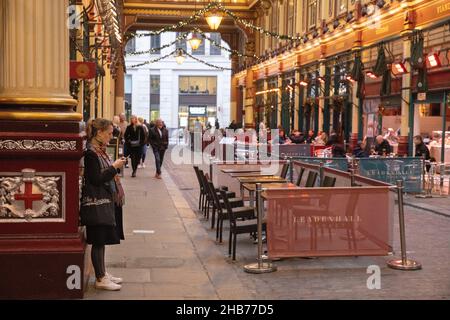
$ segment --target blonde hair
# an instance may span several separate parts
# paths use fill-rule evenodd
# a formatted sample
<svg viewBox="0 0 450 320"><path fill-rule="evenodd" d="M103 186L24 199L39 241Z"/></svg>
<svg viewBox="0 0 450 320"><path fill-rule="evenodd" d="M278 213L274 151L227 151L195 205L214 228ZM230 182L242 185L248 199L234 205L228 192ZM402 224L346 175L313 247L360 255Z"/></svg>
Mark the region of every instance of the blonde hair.
<svg viewBox="0 0 450 320"><path fill-rule="evenodd" d="M120 117L116 115L113 117L112 123L113 121L113 124L119 125L120 121Z"/></svg>
<svg viewBox="0 0 450 320"><path fill-rule="evenodd" d="M144 122L144 121L143 117L139 117L137 118L140 123L143 124Z"/></svg>
<svg viewBox="0 0 450 320"><path fill-rule="evenodd" d="M112 123L110 120L102 118L97 118L95 119L90 119L87 124L86 129L86 133L88 141L90 141L96 136L99 131L106 131L111 125L112 127Z"/></svg>

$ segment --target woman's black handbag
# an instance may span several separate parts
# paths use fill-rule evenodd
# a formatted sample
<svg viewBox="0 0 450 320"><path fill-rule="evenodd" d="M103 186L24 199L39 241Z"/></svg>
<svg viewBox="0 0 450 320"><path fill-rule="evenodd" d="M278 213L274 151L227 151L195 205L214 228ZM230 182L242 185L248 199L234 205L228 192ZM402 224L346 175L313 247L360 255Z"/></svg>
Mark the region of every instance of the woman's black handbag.
<svg viewBox="0 0 450 320"><path fill-rule="evenodd" d="M102 186L95 186L85 182L82 188L82 196L80 206L80 213L81 225L95 226L99 225L110 226L116 226L114 210L115 210L113 199L111 192L107 190L108 185Z"/></svg>
<svg viewBox="0 0 450 320"><path fill-rule="evenodd" d="M139 147L140 145L140 130L138 129L136 130L139 130L138 135L138 139L136 140L131 140L130 142L130 146L133 147Z"/></svg>

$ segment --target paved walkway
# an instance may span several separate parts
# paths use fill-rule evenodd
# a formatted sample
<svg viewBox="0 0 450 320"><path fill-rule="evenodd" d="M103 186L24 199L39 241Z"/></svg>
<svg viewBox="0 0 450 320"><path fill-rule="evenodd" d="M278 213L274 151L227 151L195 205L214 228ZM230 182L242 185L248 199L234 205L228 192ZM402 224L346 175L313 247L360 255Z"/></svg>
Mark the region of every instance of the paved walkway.
<svg viewBox="0 0 450 320"><path fill-rule="evenodd" d="M423 271L397 271L386 267L386 262L390 257L356 257L304 259L288 259L277 261L278 271L270 274L255 275L243 272L243 265L256 261L256 246L244 234L238 238L237 262L232 262L227 255L227 239L222 246L215 243L215 231L210 229L210 222L203 219L202 215L196 212L198 198L198 185L191 165L176 165L171 162L169 153L164 167L163 180L153 179L153 166L149 163L147 169L138 169L138 178L130 179L128 171L124 180L127 202L125 209L125 225L126 239L121 245L107 247L107 267L111 274L124 277L125 282L120 292L108 292L95 290L91 285L86 295L86 299L450 299L450 218L411 207L405 207L408 255L423 263ZM381 290L367 290L368 265L378 265L381 269ZM394 248L396 257L400 255L398 236L398 223L394 229ZM135 233L139 230L147 230L147 234ZM225 229L225 240L229 232Z"/></svg>

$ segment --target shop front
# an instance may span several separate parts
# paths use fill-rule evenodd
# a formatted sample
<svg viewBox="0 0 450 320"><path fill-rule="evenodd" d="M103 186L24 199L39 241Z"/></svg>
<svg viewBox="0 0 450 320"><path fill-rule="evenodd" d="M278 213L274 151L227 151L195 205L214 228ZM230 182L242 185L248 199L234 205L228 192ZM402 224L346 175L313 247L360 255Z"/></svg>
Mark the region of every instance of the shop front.
<svg viewBox="0 0 450 320"><path fill-rule="evenodd" d="M414 109L417 114L416 119L418 120L415 124L415 132L421 136L429 149L432 160L442 163L450 163L450 114L449 97L450 91L443 90L433 92L414 94Z"/></svg>
<svg viewBox="0 0 450 320"><path fill-rule="evenodd" d="M206 128L208 121L214 127L215 120L217 115L216 106L200 105L189 105L187 106L180 106L179 113L179 127L182 128L187 129L190 131L194 130L195 125L197 120L199 121L203 128Z"/></svg>

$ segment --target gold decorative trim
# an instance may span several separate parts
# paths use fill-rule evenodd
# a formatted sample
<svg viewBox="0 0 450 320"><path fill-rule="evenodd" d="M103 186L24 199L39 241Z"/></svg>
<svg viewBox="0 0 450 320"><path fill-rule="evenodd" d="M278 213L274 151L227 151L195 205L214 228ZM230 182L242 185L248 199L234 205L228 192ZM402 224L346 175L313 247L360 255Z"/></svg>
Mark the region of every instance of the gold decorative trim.
<svg viewBox="0 0 450 320"><path fill-rule="evenodd" d="M66 121L81 121L83 116L79 113L73 112L51 112L45 111L41 112L23 111L18 110L16 111L0 111L0 119L5 120L43 120Z"/></svg>
<svg viewBox="0 0 450 320"><path fill-rule="evenodd" d="M79 103L76 100L68 98L67 99L63 98L0 98L0 104L14 104L37 105L66 105L75 106Z"/></svg>

